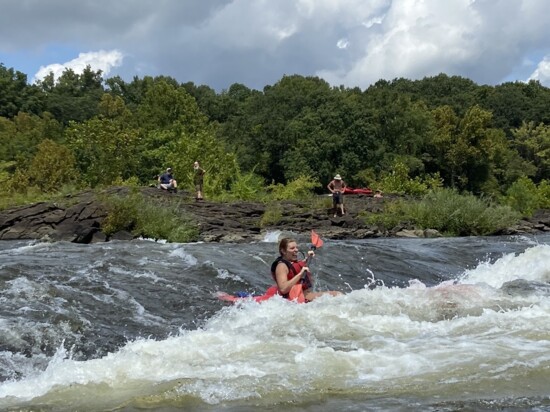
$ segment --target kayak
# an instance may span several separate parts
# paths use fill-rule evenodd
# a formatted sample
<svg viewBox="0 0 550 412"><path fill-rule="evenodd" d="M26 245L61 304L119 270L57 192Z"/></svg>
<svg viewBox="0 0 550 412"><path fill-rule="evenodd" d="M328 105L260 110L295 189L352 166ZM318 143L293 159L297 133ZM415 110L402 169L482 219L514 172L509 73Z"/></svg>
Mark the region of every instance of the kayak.
<svg viewBox="0 0 550 412"><path fill-rule="evenodd" d="M265 293L261 295L256 295L250 294L246 292L238 292L233 295L220 291L216 293L216 297L221 300L226 302L235 303L249 300L254 301L259 303L279 295L277 286L273 285L267 289ZM298 303L305 303L306 301L303 292L302 286L303 285L299 284L292 287L289 293L289 300L294 301Z"/></svg>
<svg viewBox="0 0 550 412"><path fill-rule="evenodd" d="M352 188L346 187L343 193L346 195L352 194L371 195L373 194L373 191L369 188Z"/></svg>
<svg viewBox="0 0 550 412"><path fill-rule="evenodd" d="M245 292L237 292L236 294L232 295L225 292L219 291L215 294L217 298L223 301L233 303L248 301L254 301L259 303L274 297L275 296L280 296L277 285L273 285L268 288L264 294L260 295L255 295ZM303 290L303 283L298 283L291 288L288 295L288 300L294 301L298 303L307 303ZM323 241L317 233L312 230L311 233L311 241L312 243L311 250L315 250L323 246ZM306 259L306 264L311 261L312 255L311 255Z"/></svg>

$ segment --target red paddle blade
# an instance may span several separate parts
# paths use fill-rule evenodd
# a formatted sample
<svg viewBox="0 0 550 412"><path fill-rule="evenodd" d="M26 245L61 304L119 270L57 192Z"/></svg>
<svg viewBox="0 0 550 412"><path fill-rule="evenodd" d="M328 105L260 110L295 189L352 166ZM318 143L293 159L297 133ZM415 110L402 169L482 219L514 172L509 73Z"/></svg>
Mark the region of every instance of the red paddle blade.
<svg viewBox="0 0 550 412"><path fill-rule="evenodd" d="M311 241L312 245L316 248L319 248L323 246L323 241L319 235L313 230L311 232Z"/></svg>

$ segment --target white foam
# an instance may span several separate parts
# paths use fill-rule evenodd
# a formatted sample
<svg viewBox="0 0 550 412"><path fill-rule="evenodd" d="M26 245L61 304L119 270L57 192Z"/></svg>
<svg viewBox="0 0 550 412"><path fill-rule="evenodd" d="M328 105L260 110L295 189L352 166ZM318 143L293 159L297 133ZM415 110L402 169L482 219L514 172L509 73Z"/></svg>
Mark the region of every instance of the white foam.
<svg viewBox="0 0 550 412"><path fill-rule="evenodd" d="M198 264L198 260L191 254L185 251L186 250L182 248L178 248L170 252L169 256L174 256L182 259L184 263L185 263L190 267L195 266Z"/></svg>
<svg viewBox="0 0 550 412"><path fill-rule="evenodd" d="M215 276L219 279L229 279L237 281L244 282L242 278L240 276L229 273L230 272L225 269L216 269L217 273L217 276Z"/></svg>
<svg viewBox="0 0 550 412"><path fill-rule="evenodd" d="M274 231L268 231L265 235L262 241L262 242L269 243L277 243L282 232L280 230L276 230Z"/></svg>
<svg viewBox="0 0 550 412"><path fill-rule="evenodd" d="M507 302L493 289L466 299L460 287L456 291L417 287L403 289L382 287L374 290L359 290L337 298L325 297L306 305L298 305L277 297L261 304L248 302L222 310L200 330L184 331L181 335L160 341L144 339L128 343L122 349L103 358L81 362L73 360L61 349L45 371L20 381L0 383L0 399L10 396L28 400L59 388L66 392L77 391L79 385L100 385L117 393L141 396L159 384L171 381L178 396L191 395L211 404L241 399L258 398L277 392L292 397L311 390L360 390L365 392L390 390L397 384L404 390L416 390L425 395L443 390L442 382L451 379L465 385L482 370L490 385L498 386L501 379L513 378L517 372L525 380L523 368L526 363L543 368L550 360L550 339L532 332L543 328L550 313L550 304L541 300L514 300L514 308L499 308ZM495 370L499 370L498 379L491 380ZM94 399L82 399L84 405Z"/></svg>
<svg viewBox="0 0 550 412"><path fill-rule="evenodd" d="M37 372L21 380L0 383L0 408L51 393L54 400L59 392L78 401L75 405L92 409L98 400L113 397L144 398L163 387L162 399L195 398L210 404L241 400L264 400L272 396L275 401L301 399L303 395L334 392L397 395L413 392L417 397L451 399L461 395L478 393L495 397L506 396L512 384L517 395L547 396L546 379L550 362L550 338L548 331L550 300L543 294L512 295L499 290L504 282L519 278L544 282L549 281L550 246L538 245L518 255L509 254L492 263L483 263L468 272L458 284L450 280L431 288L416 280L406 288L378 287L372 290L365 288L334 298L326 296L305 305L296 304L277 297L260 304L249 301L222 309L201 328L162 340L143 339L128 343L123 348L100 359L76 362L61 347L44 372ZM115 289L113 295L136 306L136 316L146 316L144 308ZM97 409L108 409L124 403L124 398L117 402Z"/></svg>
<svg viewBox="0 0 550 412"><path fill-rule="evenodd" d="M550 282L550 245L538 245L528 249L517 255L513 253L507 254L497 260L493 263L486 262L479 265L474 269L465 271L460 283L485 283L496 288L500 287L506 282L518 279L522 279L530 281L546 282Z"/></svg>

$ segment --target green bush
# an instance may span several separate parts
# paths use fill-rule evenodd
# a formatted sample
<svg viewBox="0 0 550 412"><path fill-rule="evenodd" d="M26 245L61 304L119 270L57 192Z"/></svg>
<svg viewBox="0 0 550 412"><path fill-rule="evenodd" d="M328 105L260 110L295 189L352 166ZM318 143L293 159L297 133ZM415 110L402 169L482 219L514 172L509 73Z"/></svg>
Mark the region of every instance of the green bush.
<svg viewBox="0 0 550 412"><path fill-rule="evenodd" d="M368 225L378 225L384 228L391 229L408 220L408 218L405 213L406 209L404 200L396 200L396 201L385 203L383 213L376 213L362 212L360 215Z"/></svg>
<svg viewBox="0 0 550 412"><path fill-rule="evenodd" d="M315 188L320 187L320 183L311 177L307 176L301 176L289 182L285 185L279 184L272 184L267 188L270 191L269 198L273 200L302 200L311 197Z"/></svg>
<svg viewBox="0 0 550 412"><path fill-rule="evenodd" d="M135 176L132 176L125 180L120 177L115 178L115 179L112 184L114 186L121 186L133 188L141 187L140 183L139 178Z"/></svg>
<svg viewBox="0 0 550 412"><path fill-rule="evenodd" d="M235 180L231 183L230 190L230 197L237 200L257 200L265 197L266 191L263 178L253 172L243 173L238 172Z"/></svg>
<svg viewBox="0 0 550 412"><path fill-rule="evenodd" d="M414 178L409 178L409 168L403 163L398 161L394 164L392 173L387 174L376 184L376 188L381 190L386 193L407 194L418 196L426 194L431 190L437 189L442 187L442 180L440 177L439 173L437 173L423 177L417 176Z"/></svg>
<svg viewBox="0 0 550 412"><path fill-rule="evenodd" d="M326 195L322 195L324 196L317 196L313 197L309 203L310 207L310 210L315 211L319 209L332 209L333 207L333 202L332 195L328 196Z"/></svg>
<svg viewBox="0 0 550 412"><path fill-rule="evenodd" d="M528 177L521 177L512 184L507 191L505 196L503 202L522 214L524 216L532 216L535 210L538 208L541 201L537 187ZM542 188L541 193L545 190Z"/></svg>
<svg viewBox="0 0 550 412"><path fill-rule="evenodd" d="M428 193L421 201L398 201L386 206L383 213L366 217L368 224L376 223L388 228L394 227L403 222L409 222L416 227L424 229L429 228L435 229L446 235L452 236L481 235L487 235L495 233L516 223L520 216L508 206L493 205L490 201L478 198L470 194L462 195L452 189L441 189Z"/></svg>
<svg viewBox="0 0 550 412"><path fill-rule="evenodd" d="M424 228L432 228L449 235L487 235L495 233L512 225L517 222L520 216L509 207L496 205L489 201L469 194L462 194L450 189L433 191L427 195L419 202L410 202L407 207L407 214L411 216L412 221Z"/></svg>
<svg viewBox="0 0 550 412"><path fill-rule="evenodd" d="M547 209L550 208L550 182L547 180L542 180L539 184L537 188L537 191L539 203L539 208L543 208Z"/></svg>
<svg viewBox="0 0 550 412"><path fill-rule="evenodd" d="M138 236L156 239L164 239L170 242L183 243L198 240L198 230L194 224L180 217L179 204L173 202L159 203L143 199L138 193L125 196L111 196L106 199L108 214L102 225L103 232L108 236L120 230L127 230Z"/></svg>
<svg viewBox="0 0 550 412"><path fill-rule="evenodd" d="M274 203L270 203L266 209L260 220L260 226L263 228L276 225L281 221L283 213L282 207L279 205Z"/></svg>
<svg viewBox="0 0 550 412"><path fill-rule="evenodd" d="M26 173L31 183L32 184L39 187L43 192L54 192L59 191L64 184L70 184L76 181L78 176L76 169L76 161L74 155L68 148L48 139L46 139L38 145L36 154L32 159L31 164Z"/></svg>

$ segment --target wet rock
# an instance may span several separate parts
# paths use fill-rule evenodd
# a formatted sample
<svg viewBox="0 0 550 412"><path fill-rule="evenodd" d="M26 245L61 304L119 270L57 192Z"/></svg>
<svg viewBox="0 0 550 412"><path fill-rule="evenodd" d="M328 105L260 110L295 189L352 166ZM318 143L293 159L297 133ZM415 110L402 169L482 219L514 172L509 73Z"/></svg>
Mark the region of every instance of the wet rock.
<svg viewBox="0 0 550 412"><path fill-rule="evenodd" d="M308 234L313 229L326 239L360 239L382 237L440 237L440 232L432 229L418 230L406 222L396 227L387 229L365 223L365 216L374 213L383 213L384 206L393 200L390 195L381 199L358 195L345 196L346 215L334 217L330 202L316 201L283 201L276 203L283 216L273 225L261 225L262 215L275 205L256 202L237 202L227 203L203 201L197 202L192 199L193 194L185 191L174 193L149 187L140 188L141 195L163 202L167 199L178 199L181 215L196 223L199 233L199 240L207 242L231 242L236 243L262 240L268 232L280 231L289 235ZM107 215L107 208L101 199L106 195L127 195L130 189L123 187L108 188L101 196L90 190L66 197L65 204L41 202L36 204L0 211L0 239L8 240L21 239L37 239L62 240L79 243L101 242L114 239L125 240L135 238L129 231L118 232L109 238L101 230L101 226ZM550 211L538 211L533 217L522 221L516 226L498 234L509 234L532 233L550 231Z"/></svg>

